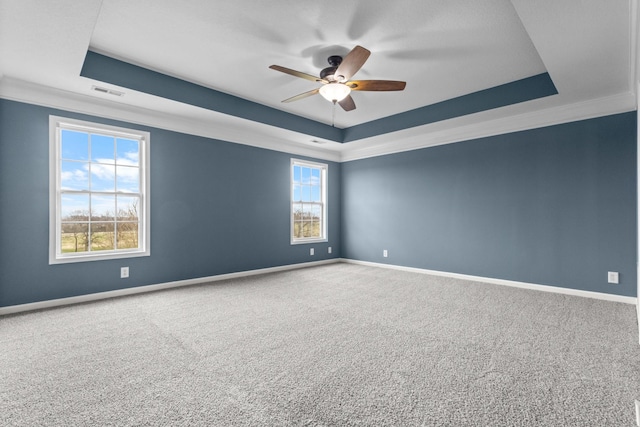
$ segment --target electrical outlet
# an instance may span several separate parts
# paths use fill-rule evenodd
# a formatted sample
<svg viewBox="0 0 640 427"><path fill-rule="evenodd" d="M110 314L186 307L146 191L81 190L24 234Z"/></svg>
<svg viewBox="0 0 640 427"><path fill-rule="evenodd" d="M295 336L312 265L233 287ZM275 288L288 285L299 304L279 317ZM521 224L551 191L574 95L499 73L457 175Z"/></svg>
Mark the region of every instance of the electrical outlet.
<svg viewBox="0 0 640 427"><path fill-rule="evenodd" d="M121 267L121 278L128 278L129 276L129 267Z"/></svg>
<svg viewBox="0 0 640 427"><path fill-rule="evenodd" d="M640 400L635 400L636 419L636 424L640 427Z"/></svg>
<svg viewBox="0 0 640 427"><path fill-rule="evenodd" d="M613 272L609 271L608 274L608 283L613 284L618 284L619 282L619 273L617 272Z"/></svg>
<svg viewBox="0 0 640 427"><path fill-rule="evenodd" d="M310 255L313 256L314 254L314 248L310 248Z"/></svg>
<svg viewBox="0 0 640 427"><path fill-rule="evenodd" d="M328 247L328 253L331 254L332 252L332 247Z"/></svg>
<svg viewBox="0 0 640 427"><path fill-rule="evenodd" d="M383 257L388 257L388 250L384 249L383 252Z"/></svg>

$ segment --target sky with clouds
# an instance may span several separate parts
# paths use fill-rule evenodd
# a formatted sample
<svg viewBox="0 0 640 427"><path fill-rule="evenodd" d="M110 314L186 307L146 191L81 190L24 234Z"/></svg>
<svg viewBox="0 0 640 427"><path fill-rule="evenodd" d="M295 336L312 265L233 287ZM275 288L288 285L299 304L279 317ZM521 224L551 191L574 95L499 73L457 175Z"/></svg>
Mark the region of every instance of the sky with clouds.
<svg viewBox="0 0 640 427"><path fill-rule="evenodd" d="M83 194L63 193L61 207L62 220L77 211L87 212L91 209L92 217L98 217L128 208L139 203L138 197L132 194L140 192L140 148L137 140L69 130L62 130L61 147L61 190L107 192L117 194Z"/></svg>

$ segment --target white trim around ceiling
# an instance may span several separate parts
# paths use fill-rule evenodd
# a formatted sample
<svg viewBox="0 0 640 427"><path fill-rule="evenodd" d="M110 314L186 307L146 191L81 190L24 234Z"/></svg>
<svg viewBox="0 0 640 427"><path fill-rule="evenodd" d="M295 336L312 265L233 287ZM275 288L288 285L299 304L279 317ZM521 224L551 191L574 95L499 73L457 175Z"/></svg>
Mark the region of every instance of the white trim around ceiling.
<svg viewBox="0 0 640 427"><path fill-rule="evenodd" d="M400 138L392 144L371 146L358 149L343 151L342 161L349 161L441 145L538 128L631 111L635 110L635 95L629 92L612 96L586 101L546 108L524 113L497 118L464 125L456 125L456 121L461 122L463 118L450 119L451 125L445 129L434 132L426 132L406 138ZM487 112L476 113L479 116Z"/></svg>
<svg viewBox="0 0 640 427"><path fill-rule="evenodd" d="M90 115L236 143L330 161L349 161L503 134L636 110L637 105L635 91L591 100L540 108L517 114L518 106L509 106L464 116L433 124L408 129L348 143L327 143L315 148L309 141L316 138L271 126L212 112L211 116L216 122L175 115L77 93L35 84L17 79L4 77L0 81L0 98Z"/></svg>
<svg viewBox="0 0 640 427"><path fill-rule="evenodd" d="M212 112L210 116L218 118L216 122L185 117L77 93L35 84L17 79L4 77L0 82L0 98L109 119L147 126L251 146L331 161L340 161L340 153L320 148L294 141L299 140L303 141L310 140L310 137L287 131L291 136L281 138L277 135L284 133L281 129ZM234 124L226 126L219 119L223 116L224 121Z"/></svg>

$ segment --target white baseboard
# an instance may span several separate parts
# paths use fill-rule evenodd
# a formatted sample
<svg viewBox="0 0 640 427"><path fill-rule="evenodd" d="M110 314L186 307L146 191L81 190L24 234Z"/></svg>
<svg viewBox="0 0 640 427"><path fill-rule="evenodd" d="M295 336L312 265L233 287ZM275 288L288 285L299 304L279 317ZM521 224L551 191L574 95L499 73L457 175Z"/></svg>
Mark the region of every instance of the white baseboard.
<svg viewBox="0 0 640 427"><path fill-rule="evenodd" d="M639 345L640 343L640 294L637 299L638 300L636 305L637 309L638 331L639 331Z"/></svg>
<svg viewBox="0 0 640 427"><path fill-rule="evenodd" d="M211 276L163 283L103 292L31 303L4 307L0 307L0 316L5 315L23 312L50 308L67 305L96 301L111 298L150 292L167 289L193 285L236 278L284 271L340 262L339 258L325 260L287 265Z"/></svg>
<svg viewBox="0 0 640 427"><path fill-rule="evenodd" d="M507 280L453 273L424 269L387 264L347 259L341 259L342 262L392 269L405 271L467 280L520 288L570 295L623 303L630 304L637 304L637 298L589 291L537 284Z"/></svg>
<svg viewBox="0 0 640 427"><path fill-rule="evenodd" d="M167 289L218 281L310 267L340 262L370 266L460 279L555 293L585 297L629 304L637 304L638 298L551 286L476 276L432 270L340 258L280 266L218 275L156 284L70 297L4 307L0 307L0 316L23 312L57 307L67 305L90 302L111 298L150 292ZM639 326L640 328L640 305L638 305Z"/></svg>

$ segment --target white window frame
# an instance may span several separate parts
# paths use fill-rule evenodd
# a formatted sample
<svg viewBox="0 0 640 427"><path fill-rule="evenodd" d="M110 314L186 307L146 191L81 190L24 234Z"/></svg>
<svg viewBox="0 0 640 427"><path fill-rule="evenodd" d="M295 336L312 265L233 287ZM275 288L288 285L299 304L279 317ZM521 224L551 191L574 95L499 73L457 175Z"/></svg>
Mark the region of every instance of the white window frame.
<svg viewBox="0 0 640 427"><path fill-rule="evenodd" d="M56 264L150 256L150 175L149 171L150 147L150 132L130 129L56 116L50 116L49 121L50 140L49 145L50 159L49 190L49 264ZM139 220L138 248L106 250L93 252L61 253L61 133L63 129L102 134L139 140L139 160L140 176L139 193L134 193L140 197ZM116 192L115 194L132 194Z"/></svg>
<svg viewBox="0 0 640 427"><path fill-rule="evenodd" d="M299 244L305 244L321 242L328 242L328 237L327 200L328 166L327 164L292 158L290 168L290 236L292 245ZM294 236L294 204L301 201L294 201L294 166L310 167L320 169L321 181L321 216L322 214L320 229L321 233L321 237L303 237L299 238Z"/></svg>

